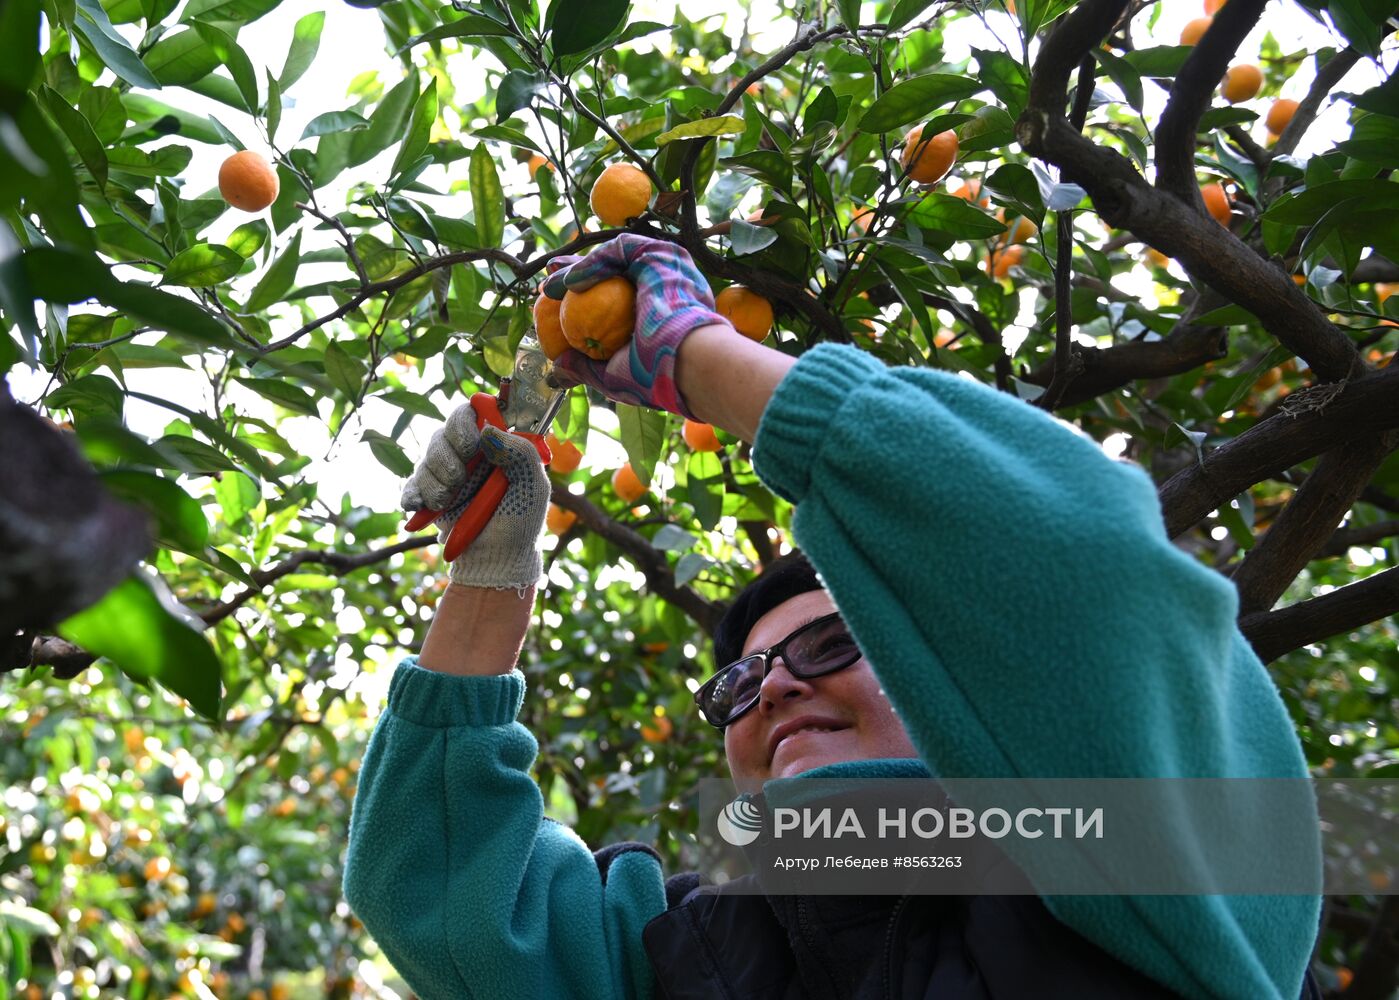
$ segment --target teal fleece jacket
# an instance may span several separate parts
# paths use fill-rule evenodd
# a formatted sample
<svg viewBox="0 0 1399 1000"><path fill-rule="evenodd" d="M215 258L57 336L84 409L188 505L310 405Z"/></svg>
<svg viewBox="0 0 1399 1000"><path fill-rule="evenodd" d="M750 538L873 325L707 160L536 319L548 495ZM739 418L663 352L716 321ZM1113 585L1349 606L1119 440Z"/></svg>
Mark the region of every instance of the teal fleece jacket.
<svg viewBox="0 0 1399 1000"><path fill-rule="evenodd" d="M1109 459L1093 441L1036 408L975 382L937 370L887 367L853 348L825 345L807 352L783 380L765 412L754 449L754 465L769 487L796 504L795 536L823 577L931 773L950 778L1306 777L1301 749L1278 693L1236 626L1237 596L1230 582L1175 548L1165 534L1154 486L1143 469ZM411 987L427 1000L443 998L646 998L654 983L641 940L642 927L665 908L662 872L652 856L634 851L615 860L604 886L589 848L569 829L544 817L541 793L528 775L538 744L515 719L525 694L522 674L457 678L423 670L411 656L394 673L387 705L367 746L353 811L344 880L347 901ZM1320 918L1319 896L1050 896L1044 901L1057 918L1120 959L1186 996L1295 1000Z"/></svg>

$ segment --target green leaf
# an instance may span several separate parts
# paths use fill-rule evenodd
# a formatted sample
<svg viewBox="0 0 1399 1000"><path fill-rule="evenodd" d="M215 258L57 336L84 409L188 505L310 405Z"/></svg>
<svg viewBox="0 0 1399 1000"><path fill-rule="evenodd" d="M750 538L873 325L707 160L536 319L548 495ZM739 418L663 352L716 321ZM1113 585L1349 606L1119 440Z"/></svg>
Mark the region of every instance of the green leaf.
<svg viewBox="0 0 1399 1000"><path fill-rule="evenodd" d="M281 0L191 0L182 13L181 20L187 22L197 18L202 20L229 22L245 25L260 18L280 5Z"/></svg>
<svg viewBox="0 0 1399 1000"><path fill-rule="evenodd" d="M0 39L5 39L4 58L0 60L0 110L11 110L18 107L21 98L29 89L40 62L40 5L38 0L10 0L0 6Z"/></svg>
<svg viewBox="0 0 1399 1000"><path fill-rule="evenodd" d="M933 0L898 0L886 22L890 31L901 28L910 22L932 4Z"/></svg>
<svg viewBox="0 0 1399 1000"><path fill-rule="evenodd" d="M123 395L120 388L110 379L103 375L89 374L74 379L45 396L45 405L51 409L67 409L80 416L121 419L123 408Z"/></svg>
<svg viewBox="0 0 1399 1000"><path fill-rule="evenodd" d="M692 452L686 462L686 483L688 498L702 529L706 531L714 530L722 514L725 488L722 465L717 455L711 452Z"/></svg>
<svg viewBox="0 0 1399 1000"><path fill-rule="evenodd" d="M390 177L396 177L421 157L427 148L432 127L438 112L437 81L433 78L415 102L402 144L390 170Z"/></svg>
<svg viewBox="0 0 1399 1000"><path fill-rule="evenodd" d="M541 74L520 70L511 70L505 74L496 92L496 118L497 124L504 122L517 111L528 108L545 81Z"/></svg>
<svg viewBox="0 0 1399 1000"><path fill-rule="evenodd" d="M1107 49L1098 48L1093 50L1094 55L1107 73L1110 79L1121 89L1128 104L1139 113L1143 109L1144 95L1140 74L1131 63Z"/></svg>
<svg viewBox="0 0 1399 1000"><path fill-rule="evenodd" d="M201 307L193 302L145 285L118 281L97 258L51 247L32 247L24 253L24 266L32 289L37 296L51 302L74 303L94 298L142 323L177 334L198 343L221 347L231 347L232 343L226 327Z"/></svg>
<svg viewBox="0 0 1399 1000"><path fill-rule="evenodd" d="M1317 185L1288 200L1277 203L1263 215L1265 221L1277 224L1306 226L1314 224L1333 207L1345 201L1364 199L1377 208L1399 207L1399 184L1381 180L1358 179L1336 181Z"/></svg>
<svg viewBox="0 0 1399 1000"><path fill-rule="evenodd" d="M177 435L167 435L154 444L160 448L179 456L191 473L208 475L216 473L237 471L238 467L225 455L219 450L204 442L194 438Z"/></svg>
<svg viewBox="0 0 1399 1000"><path fill-rule="evenodd" d="M94 86L84 91L78 102L78 109L90 124L101 143L108 146L120 139L127 123L128 117L121 92L116 87ZM128 99L135 101L146 100L143 95L128 94Z"/></svg>
<svg viewBox="0 0 1399 1000"><path fill-rule="evenodd" d="M978 76L985 88L989 89L1005 106L1006 111L1014 119L1018 119L1025 109L1028 98L1029 81L1026 69L1020 62L1006 53L992 50L972 49L978 64Z"/></svg>
<svg viewBox="0 0 1399 1000"><path fill-rule="evenodd" d="M208 719L218 716L221 694L221 664L206 638L192 623L197 620L165 593L158 596L150 581L137 572L119 584L95 604L64 621L56 628L60 635L89 652L110 660L129 676L142 681L153 680L190 701L193 707Z"/></svg>
<svg viewBox="0 0 1399 1000"><path fill-rule="evenodd" d="M97 54L103 62L117 77L134 86L159 89L161 85L128 42L116 31L98 0L78 0L72 28Z"/></svg>
<svg viewBox="0 0 1399 1000"><path fill-rule="evenodd" d="M318 416L315 400L308 391L288 381L268 378L239 378L237 381L268 399L294 412L310 416Z"/></svg>
<svg viewBox="0 0 1399 1000"><path fill-rule="evenodd" d="M333 111L318 115L307 124L298 142L312 137L341 132L358 131L369 127L369 120L352 111Z"/></svg>
<svg viewBox="0 0 1399 1000"><path fill-rule="evenodd" d="M201 506L173 480L142 471L121 469L106 471L100 474L103 485L116 497L144 508L153 520L157 538L162 546L188 552L202 551L208 542L209 527Z"/></svg>
<svg viewBox="0 0 1399 1000"><path fill-rule="evenodd" d="M962 77L943 74L929 74L905 81L889 89L866 111L858 126L864 132L885 132L930 117L932 111L946 104L968 98L983 88L984 83Z"/></svg>
<svg viewBox="0 0 1399 1000"><path fill-rule="evenodd" d="M226 241L226 245L245 260L251 257L265 245L269 237L268 227L263 220L258 219L241 225L230 234Z"/></svg>
<svg viewBox="0 0 1399 1000"><path fill-rule="evenodd" d="M169 145L150 152L129 146L114 147L106 151L110 169L146 177L177 176L187 168L193 155L190 147L179 145Z"/></svg>
<svg viewBox="0 0 1399 1000"><path fill-rule="evenodd" d="M43 85L41 91L46 109L77 152L80 158L100 187L105 189L108 177L108 160L102 144L88 120L50 87Z"/></svg>
<svg viewBox="0 0 1399 1000"><path fill-rule="evenodd" d="M920 200L908 214L907 218L922 229L944 232L959 240L975 240L999 235L1005 231L1005 225L965 199L945 194L930 194Z"/></svg>
<svg viewBox="0 0 1399 1000"><path fill-rule="evenodd" d="M10 118L0 118L0 144L0 206L13 205L13 198L21 197L41 216L49 237L64 240L79 247L92 247L92 234L77 209L78 190L69 161L57 137L41 114L35 101L26 94L19 98L19 110Z"/></svg>
<svg viewBox="0 0 1399 1000"><path fill-rule="evenodd" d="M289 89L311 66L317 53L325 19L325 13L320 10L305 15L297 21L284 65L278 80L279 87L284 91Z"/></svg>
<svg viewBox="0 0 1399 1000"><path fill-rule="evenodd" d="M246 313L259 313L281 300L293 286L300 261L300 248L302 231L298 230L287 248L280 254L258 282L244 307Z"/></svg>
<svg viewBox="0 0 1399 1000"><path fill-rule="evenodd" d="M1378 86L1351 98L1351 104L1356 108L1393 117L1399 118L1399 74L1390 74L1387 79Z"/></svg>
<svg viewBox="0 0 1399 1000"><path fill-rule="evenodd" d="M229 526L237 525L261 500L261 492L257 483L246 475L238 472L229 472L219 478L215 485L215 496L219 503L225 524Z"/></svg>
<svg viewBox="0 0 1399 1000"><path fill-rule="evenodd" d="M469 182L477 234L482 248L498 248L503 238L505 211L503 192L495 164L483 142L477 145L471 153L469 165Z"/></svg>
<svg viewBox="0 0 1399 1000"><path fill-rule="evenodd" d="M144 58L145 64L161 84L183 86L205 77L221 64L220 56L206 44L202 36L193 28L187 28L175 33L164 36L147 51Z"/></svg>
<svg viewBox="0 0 1399 1000"><path fill-rule="evenodd" d="M194 26L198 34L228 69L240 94L244 109L250 114L256 114L259 105L256 73L246 53L230 34L213 25L198 23Z"/></svg>
<svg viewBox="0 0 1399 1000"><path fill-rule="evenodd" d="M182 251L167 266L162 280L162 284L196 287L204 287L214 285L237 274L244 264L244 257L229 247L217 244L200 243Z"/></svg>
<svg viewBox="0 0 1399 1000"><path fill-rule="evenodd" d="M734 254L739 257L760 251L777 241L778 237L774 227L759 226L743 221L736 220L732 222L730 236Z"/></svg>
<svg viewBox="0 0 1399 1000"><path fill-rule="evenodd" d="M225 145L228 141L211 118L194 114L139 94L127 93L121 102L137 124L151 127L158 123L161 128L172 128L171 134L212 145ZM237 148L243 148L241 143L237 143ZM122 119L123 125L126 120L124 113Z"/></svg>
<svg viewBox="0 0 1399 1000"><path fill-rule="evenodd" d="M657 410L624 404L617 404L617 413L621 440L633 469L642 483L648 485L665 440L667 423L666 414Z"/></svg>
<svg viewBox="0 0 1399 1000"><path fill-rule="evenodd" d="M383 466L400 478L406 478L413 473L414 465L398 444L390 438L377 431L366 430L360 440L368 442L372 453Z"/></svg>
<svg viewBox="0 0 1399 1000"><path fill-rule="evenodd" d="M347 165L355 166L366 162L402 138L405 132L407 120L418 93L415 75L409 75L390 90L371 114L369 127L353 135Z"/></svg>
<svg viewBox="0 0 1399 1000"><path fill-rule="evenodd" d="M433 42L451 38L506 36L513 34L509 26L493 19L479 14L468 14L461 19L440 25L429 31L414 37L396 51L395 55L400 55L409 49L426 42Z"/></svg>
<svg viewBox="0 0 1399 1000"><path fill-rule="evenodd" d="M365 370L362 364L347 353L339 344L332 342L327 346L324 358L326 372L332 384L348 399L353 400L357 399L363 386Z"/></svg>
<svg viewBox="0 0 1399 1000"><path fill-rule="evenodd" d="M624 23L630 5L629 0L591 0L586 4L576 0L554 0L546 19L551 25L550 43L555 57L582 52L603 41Z"/></svg>
<svg viewBox="0 0 1399 1000"><path fill-rule="evenodd" d="M1186 60L1195 49L1190 46L1181 46L1177 45L1139 49L1126 53L1122 58L1143 78L1173 78L1179 73Z"/></svg>
<svg viewBox="0 0 1399 1000"><path fill-rule="evenodd" d="M273 141L279 128L283 107L281 89L277 80L270 71L266 71L267 97L264 108L267 135L269 142Z"/></svg>
<svg viewBox="0 0 1399 1000"><path fill-rule="evenodd" d="M692 138L742 134L745 129L745 122L741 117L733 115L704 118L679 125L657 136L655 142L659 147L678 140Z"/></svg>
<svg viewBox="0 0 1399 1000"><path fill-rule="evenodd" d="M900 268L880 259L876 265L888 278L915 321L922 330L928 342L932 343L935 337L937 328L930 315L924 302L920 291L909 275Z"/></svg>

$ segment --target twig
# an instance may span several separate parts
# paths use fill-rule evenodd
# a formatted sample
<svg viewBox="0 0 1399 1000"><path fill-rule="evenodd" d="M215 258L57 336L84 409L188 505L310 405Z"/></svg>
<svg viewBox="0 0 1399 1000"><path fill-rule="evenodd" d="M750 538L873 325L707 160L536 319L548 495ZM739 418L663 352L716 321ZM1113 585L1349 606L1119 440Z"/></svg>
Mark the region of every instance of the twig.
<svg viewBox="0 0 1399 1000"><path fill-rule="evenodd" d="M346 252L360 281L361 288L368 286L370 282L362 262L354 245L354 241L347 228L337 218L327 215L311 205L301 202L296 202L295 207L312 215L337 231L343 240Z"/></svg>

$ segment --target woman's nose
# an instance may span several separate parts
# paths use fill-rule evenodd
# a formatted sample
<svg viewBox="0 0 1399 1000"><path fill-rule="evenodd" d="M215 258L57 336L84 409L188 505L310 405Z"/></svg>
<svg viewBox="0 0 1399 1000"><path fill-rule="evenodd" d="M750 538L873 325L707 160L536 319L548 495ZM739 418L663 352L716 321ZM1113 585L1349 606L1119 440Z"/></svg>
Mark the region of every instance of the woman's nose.
<svg viewBox="0 0 1399 1000"><path fill-rule="evenodd" d="M782 658L778 656L760 686L758 710L762 712L772 712L781 701L808 696L812 691L811 682L796 676L790 672Z"/></svg>

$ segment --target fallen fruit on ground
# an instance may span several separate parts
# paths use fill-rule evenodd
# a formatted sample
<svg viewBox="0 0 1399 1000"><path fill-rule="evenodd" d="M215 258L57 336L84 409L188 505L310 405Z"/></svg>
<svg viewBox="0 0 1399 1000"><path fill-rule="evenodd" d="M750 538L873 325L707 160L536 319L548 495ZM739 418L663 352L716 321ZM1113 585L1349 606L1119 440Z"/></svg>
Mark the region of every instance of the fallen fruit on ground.
<svg viewBox="0 0 1399 1000"><path fill-rule="evenodd" d="M693 450L699 452L718 452L722 446L718 439L712 426L707 423L686 419L683 426L682 435L687 445Z"/></svg>
<svg viewBox="0 0 1399 1000"><path fill-rule="evenodd" d="M541 292L536 299L533 310L537 337L544 352L552 361L569 348L560 321L561 300L552 299Z"/></svg>
<svg viewBox="0 0 1399 1000"><path fill-rule="evenodd" d="M938 133L923 143L922 136L924 127L920 124L908 133L900 160L901 166L908 177L921 184L932 184L939 180L951 169L958 153L958 140L955 132L950 130Z"/></svg>
<svg viewBox="0 0 1399 1000"><path fill-rule="evenodd" d="M651 200L652 188L650 180L642 170L629 163L617 163L606 168L595 183L590 194L590 205L595 215L608 227L622 226L630 219L644 214Z"/></svg>
<svg viewBox="0 0 1399 1000"><path fill-rule="evenodd" d="M641 482L629 461L615 471L612 478L613 489L622 500L627 503L634 503L642 498L647 492L646 488Z"/></svg>
<svg viewBox="0 0 1399 1000"><path fill-rule="evenodd" d="M250 150L243 150L233 154L224 161L219 170L218 184L221 195L231 206L247 212L259 212L270 206L277 198L279 191L279 180L274 168L259 154Z"/></svg>
<svg viewBox="0 0 1399 1000"><path fill-rule="evenodd" d="M1228 227L1231 220L1231 211L1229 198L1220 182L1214 182L1200 186L1201 196L1210 215L1222 225Z"/></svg>
<svg viewBox="0 0 1399 1000"><path fill-rule="evenodd" d="M551 503L546 514L546 526L548 531L557 536L565 534L577 520L577 514Z"/></svg>
<svg viewBox="0 0 1399 1000"><path fill-rule="evenodd" d="M1253 99L1261 91L1264 81L1264 74L1259 66L1251 64L1240 64L1230 68L1226 74L1220 92L1229 103L1239 103Z"/></svg>
<svg viewBox="0 0 1399 1000"><path fill-rule="evenodd" d="M582 452L573 442L557 438L554 434L550 433L546 438L546 443L550 450L552 457L549 467L552 472L564 475L570 474L578 468L582 457Z"/></svg>
<svg viewBox="0 0 1399 1000"><path fill-rule="evenodd" d="M756 341L762 341L770 332L774 319L772 305L768 300L742 285L734 284L724 289L715 297L716 310L727 319L739 332Z"/></svg>
<svg viewBox="0 0 1399 1000"><path fill-rule="evenodd" d="M559 317L563 335L568 345L597 360L607 360L630 340L635 326L635 289L626 277L617 276L605 279L583 291L568 291L562 300Z"/></svg>
<svg viewBox="0 0 1399 1000"><path fill-rule="evenodd" d="M1299 102L1285 98L1280 98L1273 103L1268 112L1265 121L1265 127L1272 136L1280 136L1291 121L1299 106Z"/></svg>
<svg viewBox="0 0 1399 1000"><path fill-rule="evenodd" d="M1189 21L1182 30L1180 37L1180 45L1192 46L1198 43L1212 24L1212 17L1203 17Z"/></svg>

